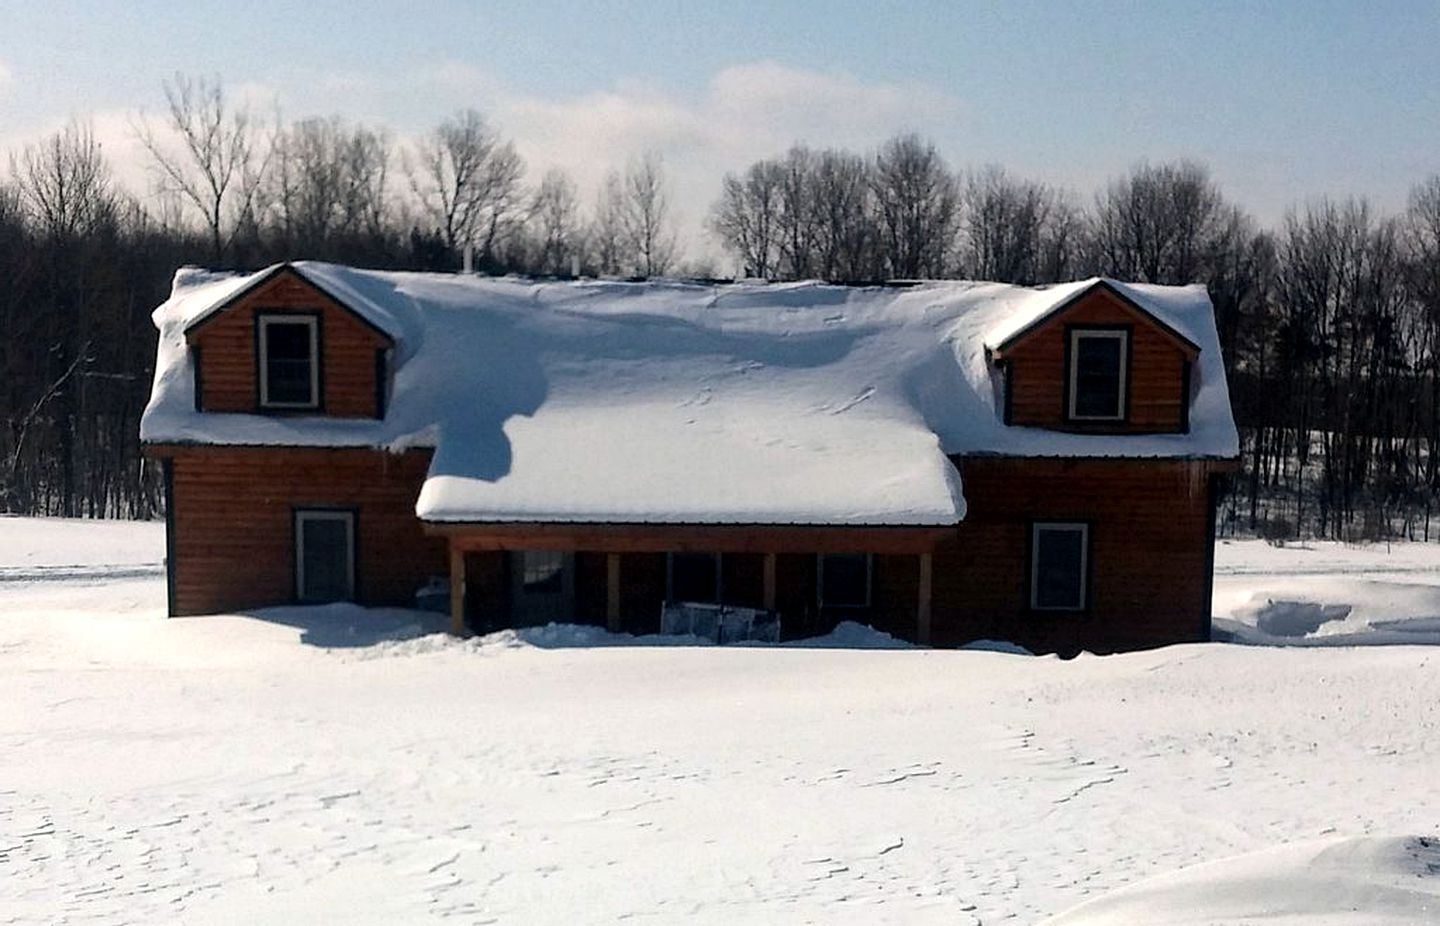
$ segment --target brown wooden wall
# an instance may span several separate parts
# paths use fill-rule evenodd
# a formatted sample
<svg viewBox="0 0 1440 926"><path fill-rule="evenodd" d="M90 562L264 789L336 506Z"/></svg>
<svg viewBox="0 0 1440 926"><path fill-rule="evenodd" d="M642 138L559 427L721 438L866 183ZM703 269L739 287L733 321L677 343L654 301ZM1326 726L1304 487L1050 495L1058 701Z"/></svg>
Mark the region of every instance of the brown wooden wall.
<svg viewBox="0 0 1440 926"><path fill-rule="evenodd" d="M1185 377L1186 352L1152 321L1103 289L1097 289L1053 317L1005 352L1009 365L1009 407L1011 424L1062 430L1131 433L1176 432L1184 429ZM1129 416L1126 422L1067 422L1066 400L1066 329L1067 325L1131 325L1128 390Z"/></svg>
<svg viewBox="0 0 1440 926"><path fill-rule="evenodd" d="M328 506L356 509L357 591L359 602L370 605L413 605L415 592L429 576L448 574L445 541L425 535L413 506L429 465L429 451L413 451L398 455L370 449L206 448L172 450L173 551L175 613L185 615L233 611L289 603L294 597L292 512L295 507Z"/></svg>
<svg viewBox="0 0 1440 926"><path fill-rule="evenodd" d="M320 314L322 413L334 417L377 417L376 351L390 346L386 338L292 272L282 272L198 327L189 337L191 348L199 347L200 408L205 411L228 412L254 412L258 409L256 312L290 311Z"/></svg>
<svg viewBox="0 0 1440 926"><path fill-rule="evenodd" d="M933 643L943 646L987 638L1015 641L1036 651L1107 652L1208 639L1209 613L1208 467L1202 462L1084 460L1058 461L971 458L958 461L969 511L952 539L935 553ZM1028 605L1028 537L1032 520L1089 520L1091 547L1090 609L1088 613L1029 612Z"/></svg>
<svg viewBox="0 0 1440 926"><path fill-rule="evenodd" d="M1117 651L1206 639L1209 621L1208 464L1171 461L964 459L958 460L969 510L966 518L933 553L932 643L944 647L982 638L1012 640L1037 651ZM372 449L163 448L172 463L174 605L177 615L224 612L288 603L293 599L293 508L316 506L355 508L357 515L357 589L360 603L408 605L428 577L447 573L446 539L425 534L412 509L430 461L426 450L393 455ZM916 636L919 560L913 552L875 555L870 608L819 610L816 599L816 558L812 553L777 554L777 602L788 638L821 634L850 618L907 639ZM1084 613L1032 613L1028 607L1028 540L1032 520L1083 520L1091 523L1090 609ZM628 632L655 633L665 592L664 553L621 553L621 614ZM504 550L482 550L466 555L468 611L475 627L506 626L509 571ZM576 554L576 619L605 623L606 553L584 549ZM743 552L723 556L723 588L727 604L763 605L763 554Z"/></svg>

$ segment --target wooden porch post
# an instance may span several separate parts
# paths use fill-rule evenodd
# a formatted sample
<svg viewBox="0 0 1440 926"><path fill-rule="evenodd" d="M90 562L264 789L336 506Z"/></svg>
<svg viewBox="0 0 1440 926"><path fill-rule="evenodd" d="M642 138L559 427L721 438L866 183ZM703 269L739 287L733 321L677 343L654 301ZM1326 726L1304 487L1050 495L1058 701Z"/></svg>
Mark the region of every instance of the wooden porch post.
<svg viewBox="0 0 1440 926"><path fill-rule="evenodd" d="M607 573L607 593L606 606L607 628L613 632L619 632L621 628L620 601L620 572L621 558L619 553L607 553L606 559Z"/></svg>
<svg viewBox="0 0 1440 926"><path fill-rule="evenodd" d="M773 612L776 608L776 569L777 555L772 552L766 552L763 559L763 606L765 610Z"/></svg>
<svg viewBox="0 0 1440 926"><path fill-rule="evenodd" d="M919 562L919 572L916 641L921 644L929 644L931 636L932 597L932 553L920 553Z"/></svg>
<svg viewBox="0 0 1440 926"><path fill-rule="evenodd" d="M464 551L452 539L449 548L450 572L450 611L451 617L450 632L457 636L464 636L468 633L465 618L465 603L466 591Z"/></svg>

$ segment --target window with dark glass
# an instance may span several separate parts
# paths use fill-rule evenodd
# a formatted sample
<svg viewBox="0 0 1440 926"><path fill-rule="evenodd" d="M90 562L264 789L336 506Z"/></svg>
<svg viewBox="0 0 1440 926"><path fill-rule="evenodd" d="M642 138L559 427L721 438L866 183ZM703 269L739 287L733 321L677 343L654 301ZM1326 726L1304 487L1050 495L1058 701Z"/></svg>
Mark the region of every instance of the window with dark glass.
<svg viewBox="0 0 1440 926"><path fill-rule="evenodd" d="M1068 415L1071 419L1109 421L1123 420L1125 416L1125 397L1128 344L1128 332L1124 330L1078 329L1070 332L1069 408Z"/></svg>
<svg viewBox="0 0 1440 926"><path fill-rule="evenodd" d="M1031 542L1031 608L1038 610L1083 610L1087 607L1088 581L1088 525L1081 523L1050 522L1033 524Z"/></svg>
<svg viewBox="0 0 1440 926"><path fill-rule="evenodd" d="M709 603L720 603L720 555L709 553L674 553L669 555L668 600L674 602Z"/></svg>
<svg viewBox="0 0 1440 926"><path fill-rule="evenodd" d="M871 584L871 560L869 554L820 554L819 559L819 594L821 607L862 608L870 606Z"/></svg>
<svg viewBox="0 0 1440 926"><path fill-rule="evenodd" d="M295 565L296 597L300 602L314 603L350 600L354 598L354 513L349 511L318 509L304 509L295 511Z"/></svg>
<svg viewBox="0 0 1440 926"><path fill-rule="evenodd" d="M260 386L260 404L268 408L315 408L319 405L318 322L314 316L270 315L259 318Z"/></svg>
<svg viewBox="0 0 1440 926"><path fill-rule="evenodd" d="M521 576L524 591L528 593L558 592L562 590L565 557L563 553L555 551L526 551L522 553Z"/></svg>

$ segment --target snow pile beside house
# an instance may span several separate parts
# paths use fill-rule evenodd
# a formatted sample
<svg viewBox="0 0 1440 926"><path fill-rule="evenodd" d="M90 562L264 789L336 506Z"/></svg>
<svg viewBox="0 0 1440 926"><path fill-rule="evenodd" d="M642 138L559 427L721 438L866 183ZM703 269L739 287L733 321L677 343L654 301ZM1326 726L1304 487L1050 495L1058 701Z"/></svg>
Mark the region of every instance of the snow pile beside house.
<svg viewBox="0 0 1440 926"><path fill-rule="evenodd" d="M1426 837L1397 838L1353 837L1283 846L1167 873L1124 888L1046 921L1044 926L1130 926L1134 924L1232 924L1260 922L1274 926L1378 926L1440 922L1440 840Z"/></svg>
<svg viewBox="0 0 1440 926"><path fill-rule="evenodd" d="M422 655L443 651L466 651L480 653L519 648L558 649L628 646L639 647L675 646L708 647L717 646L713 638L691 634L656 634L634 635L587 624L561 623L506 629L464 640L443 632L437 615L393 609L369 609L349 604L312 607L265 609L254 614L258 618L302 628L301 641L333 649L361 648L360 659ZM763 647L853 649L915 649L915 645L868 626L845 620L827 634L783 643L746 640L723 644L728 647ZM963 648L1029 655L1023 648L1010 644L984 641Z"/></svg>
<svg viewBox="0 0 1440 926"><path fill-rule="evenodd" d="M1216 546L1214 590L1214 639L1257 645L1305 647L1404 644L1440 645L1440 546L1421 543L1356 547L1328 541L1274 548L1259 541L1223 541Z"/></svg>
<svg viewBox="0 0 1440 926"><path fill-rule="evenodd" d="M143 440L162 443L372 447L435 446L431 472L416 506L420 517L434 521L670 522L847 525L949 525L964 517L962 486L946 455L1231 457L1238 448L1209 301L1202 287L1116 287L1202 349L1192 383L1190 433L1137 436L1066 434L1004 425L998 377L986 357L987 338L1008 320L1033 318L1094 281L1044 289L960 282L862 288L809 283L705 285L674 282L540 282L452 275L378 272L302 262L294 269L395 339L393 382L383 421L198 413L184 330L257 278L181 271L172 298L154 312L161 334L155 389L141 425Z"/></svg>

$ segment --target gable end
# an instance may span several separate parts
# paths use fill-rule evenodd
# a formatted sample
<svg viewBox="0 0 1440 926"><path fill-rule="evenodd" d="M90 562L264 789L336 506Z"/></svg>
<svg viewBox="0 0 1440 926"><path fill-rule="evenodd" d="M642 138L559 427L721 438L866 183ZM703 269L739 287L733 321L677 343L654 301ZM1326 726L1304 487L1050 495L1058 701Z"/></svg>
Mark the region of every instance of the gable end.
<svg viewBox="0 0 1440 926"><path fill-rule="evenodd" d="M1006 350L992 349L988 357L1002 380L1004 424L1061 431L1102 434L1187 433L1191 398L1189 370L1200 354L1195 346L1116 289L1102 283L1090 286L1007 340ZM1088 358L1082 370L1081 356Z"/></svg>
<svg viewBox="0 0 1440 926"><path fill-rule="evenodd" d="M283 265L259 275L240 292L232 296L187 330L185 337L191 355L197 411L279 415L382 419L385 411L379 395L389 372L381 359L393 355L394 339L297 271ZM273 365L267 360L271 333L284 335Z"/></svg>
<svg viewBox="0 0 1440 926"><path fill-rule="evenodd" d="M1199 346L1108 281L1101 280L1061 301L1043 314L989 349L994 359L1005 359L1006 354L1073 308L1100 293L1107 295L1125 309L1138 316L1137 321L1151 325L1172 342L1192 361L1200 354Z"/></svg>
<svg viewBox="0 0 1440 926"><path fill-rule="evenodd" d="M241 302L267 284L283 276L287 275L331 302L390 345L394 344L393 337L333 293L295 268L292 264L283 263L255 275L253 279L223 301L211 307L187 324L183 331L186 338L190 339L212 322L224 315L226 311Z"/></svg>

